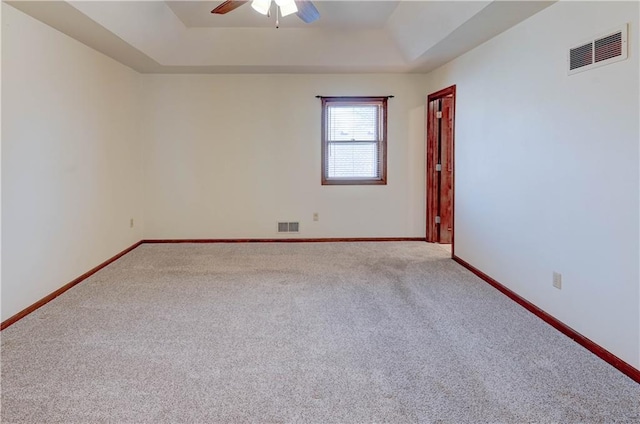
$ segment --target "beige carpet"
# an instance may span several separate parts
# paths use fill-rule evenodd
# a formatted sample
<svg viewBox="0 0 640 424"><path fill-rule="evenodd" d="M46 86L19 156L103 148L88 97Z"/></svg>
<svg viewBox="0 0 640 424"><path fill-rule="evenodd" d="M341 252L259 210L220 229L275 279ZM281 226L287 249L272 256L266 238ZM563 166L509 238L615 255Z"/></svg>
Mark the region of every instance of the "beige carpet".
<svg viewBox="0 0 640 424"><path fill-rule="evenodd" d="M143 245L2 333L2 423L175 423L256 422L275 423L416 423L640 423L640 386L553 329L447 258L447 252L434 244L406 243L212 244Z"/></svg>

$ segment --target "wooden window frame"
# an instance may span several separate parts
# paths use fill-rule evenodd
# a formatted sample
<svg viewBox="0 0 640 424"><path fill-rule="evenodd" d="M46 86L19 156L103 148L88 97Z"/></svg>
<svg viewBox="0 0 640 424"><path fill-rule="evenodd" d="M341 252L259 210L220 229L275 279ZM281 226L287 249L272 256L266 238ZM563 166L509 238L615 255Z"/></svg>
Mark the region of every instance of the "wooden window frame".
<svg viewBox="0 0 640 424"><path fill-rule="evenodd" d="M353 97L341 96L339 97L322 97L322 113L321 150L322 154L321 171L321 179L322 185L387 185L387 121L388 97ZM380 138L378 142L378 150L379 158L378 162L380 178L328 178L327 174L328 164L328 151L329 143L327 131L328 124L327 119L327 109L330 104L350 103L380 103L381 107L380 126Z"/></svg>

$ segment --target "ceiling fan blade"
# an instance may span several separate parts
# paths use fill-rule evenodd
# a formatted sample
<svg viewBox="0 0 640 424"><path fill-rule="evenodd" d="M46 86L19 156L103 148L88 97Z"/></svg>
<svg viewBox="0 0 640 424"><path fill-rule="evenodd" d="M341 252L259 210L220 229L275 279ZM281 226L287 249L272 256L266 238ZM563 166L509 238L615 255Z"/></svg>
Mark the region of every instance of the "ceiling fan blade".
<svg viewBox="0 0 640 424"><path fill-rule="evenodd" d="M216 14L225 14L232 11L248 2L243 0L226 0L210 12Z"/></svg>
<svg viewBox="0 0 640 424"><path fill-rule="evenodd" d="M298 10L296 14L300 19L306 23L310 23L318 19L320 16L319 12L310 0L295 0Z"/></svg>

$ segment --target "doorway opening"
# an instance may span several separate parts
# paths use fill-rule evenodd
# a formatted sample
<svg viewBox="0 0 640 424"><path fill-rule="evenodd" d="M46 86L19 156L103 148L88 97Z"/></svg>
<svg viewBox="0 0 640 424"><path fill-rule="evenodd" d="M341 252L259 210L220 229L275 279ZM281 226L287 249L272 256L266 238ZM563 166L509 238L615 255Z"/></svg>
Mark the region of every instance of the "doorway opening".
<svg viewBox="0 0 640 424"><path fill-rule="evenodd" d="M427 110L426 183L426 241L443 244L451 244L453 255L454 233L454 137L456 86L454 85L428 95L427 101Z"/></svg>

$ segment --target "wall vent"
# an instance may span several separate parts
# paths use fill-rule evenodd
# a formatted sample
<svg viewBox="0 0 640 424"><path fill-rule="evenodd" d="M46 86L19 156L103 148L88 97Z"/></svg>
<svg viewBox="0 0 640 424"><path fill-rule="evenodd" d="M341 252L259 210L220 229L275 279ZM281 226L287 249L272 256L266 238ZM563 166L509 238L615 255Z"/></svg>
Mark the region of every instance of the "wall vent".
<svg viewBox="0 0 640 424"><path fill-rule="evenodd" d="M298 233L299 231L299 222L278 222L278 233Z"/></svg>
<svg viewBox="0 0 640 424"><path fill-rule="evenodd" d="M579 44L569 49L568 56L568 74L570 75L623 60L627 59L627 23L621 27L590 40Z"/></svg>
<svg viewBox="0 0 640 424"><path fill-rule="evenodd" d="M584 67L593 64L593 43L592 42L570 49L570 56L569 65L570 71Z"/></svg>

